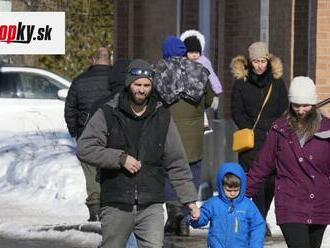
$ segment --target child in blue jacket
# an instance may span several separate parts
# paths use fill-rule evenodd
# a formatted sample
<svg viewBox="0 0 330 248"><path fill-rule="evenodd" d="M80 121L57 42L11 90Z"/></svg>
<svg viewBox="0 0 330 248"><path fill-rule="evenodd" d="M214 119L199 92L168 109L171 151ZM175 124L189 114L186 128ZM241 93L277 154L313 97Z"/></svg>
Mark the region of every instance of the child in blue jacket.
<svg viewBox="0 0 330 248"><path fill-rule="evenodd" d="M265 222L263 218L254 203L250 199L245 196L246 186L246 176L240 165L236 163L225 163L218 168L217 177L217 184L219 195L212 197L205 202L201 208L201 211L199 219L189 221L193 228L197 228L206 225L210 222L207 244L211 248L260 248L264 247L265 226Z"/></svg>

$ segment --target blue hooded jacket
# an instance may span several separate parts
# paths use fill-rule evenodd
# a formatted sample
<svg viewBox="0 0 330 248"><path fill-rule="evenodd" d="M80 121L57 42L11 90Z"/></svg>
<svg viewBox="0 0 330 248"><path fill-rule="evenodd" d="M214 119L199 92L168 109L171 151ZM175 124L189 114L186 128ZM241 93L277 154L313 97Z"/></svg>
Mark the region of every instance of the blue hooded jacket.
<svg viewBox="0 0 330 248"><path fill-rule="evenodd" d="M212 197L205 202L201 208L201 214L199 219L195 221L191 221L191 225L195 228L206 225L210 222L207 244L211 248L260 248L264 247L265 226L265 222L255 204L250 199L245 196L246 186L246 177L245 173L240 165L236 163L224 163L219 167L217 174L217 184L219 195ZM240 178L241 184L239 196L232 200L229 200L225 195L222 185L223 178L227 173L231 173Z"/></svg>

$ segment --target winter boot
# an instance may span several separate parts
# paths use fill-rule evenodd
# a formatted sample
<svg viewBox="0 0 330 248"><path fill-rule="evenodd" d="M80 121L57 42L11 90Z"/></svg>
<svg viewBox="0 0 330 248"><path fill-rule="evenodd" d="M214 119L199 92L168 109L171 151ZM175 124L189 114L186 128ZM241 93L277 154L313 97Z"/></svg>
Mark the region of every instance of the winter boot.
<svg viewBox="0 0 330 248"><path fill-rule="evenodd" d="M187 223L186 218L182 217L180 221L179 219L178 225L178 229L176 233L177 236L188 236L190 235L190 231L189 226Z"/></svg>
<svg viewBox="0 0 330 248"><path fill-rule="evenodd" d="M174 218L172 217L171 219L169 216L165 224L164 230L164 234L167 235L174 235L177 229L177 224Z"/></svg>
<svg viewBox="0 0 330 248"><path fill-rule="evenodd" d="M178 231L178 224L179 224L178 220L178 216L180 216L180 207L170 203L166 203L167 213L168 217L166 222L165 224L164 231L165 235L175 235Z"/></svg>
<svg viewBox="0 0 330 248"><path fill-rule="evenodd" d="M89 214L89 218L88 221L90 222L99 221L100 219L99 213L100 209L100 206L98 204L94 204L92 205L88 205Z"/></svg>

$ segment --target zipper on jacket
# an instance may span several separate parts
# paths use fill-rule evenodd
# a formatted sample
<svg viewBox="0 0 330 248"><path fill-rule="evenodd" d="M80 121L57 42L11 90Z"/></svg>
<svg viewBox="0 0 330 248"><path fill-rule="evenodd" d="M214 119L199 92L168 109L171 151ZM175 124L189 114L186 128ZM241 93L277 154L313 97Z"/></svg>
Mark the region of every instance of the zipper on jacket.
<svg viewBox="0 0 330 248"><path fill-rule="evenodd" d="M137 151L136 158L138 161L139 159L142 164L142 161L140 159L140 150L139 150L142 146L142 138L144 133L144 129L145 131L148 124L148 123L152 117L157 111L157 105L155 109L148 117L147 117L142 126L142 130L141 135L140 135L138 144L139 144ZM134 199L135 205L138 205L138 191L137 178L137 174L135 174L134 177ZM142 165L141 163L141 167L142 169Z"/></svg>
<svg viewBox="0 0 330 248"><path fill-rule="evenodd" d="M233 226L232 227L233 223L232 219L233 217L234 205L232 201L230 201L227 211L228 211L228 218L226 218L228 222L225 224L227 225L231 226L230 227L226 229L225 243L225 247L230 247L231 243L232 230ZM235 228L235 222L234 224L234 230Z"/></svg>
<svg viewBox="0 0 330 248"><path fill-rule="evenodd" d="M238 233L239 229L239 222L237 216L235 217L234 226L234 232L237 233Z"/></svg>
<svg viewBox="0 0 330 248"><path fill-rule="evenodd" d="M138 194L137 185L135 182L134 196L135 201L134 199L135 202L135 205L138 205Z"/></svg>
<svg viewBox="0 0 330 248"><path fill-rule="evenodd" d="M231 202L228 208L228 213L230 213L231 214L234 210L234 206L232 202Z"/></svg>
<svg viewBox="0 0 330 248"><path fill-rule="evenodd" d="M122 120L120 116L117 112L114 111L113 115L117 118L117 121L121 130L123 130L124 136L126 143L125 147L125 151L128 152L129 143L128 138L125 134L125 125L123 125ZM134 189L134 205L138 205L138 194L137 183L136 174L133 175ZM138 153L138 151L136 152ZM138 156L138 154L136 155Z"/></svg>
<svg viewBox="0 0 330 248"><path fill-rule="evenodd" d="M140 160L141 163L142 163L143 162L140 159L140 150L139 150L142 146L142 139L141 139L144 133L145 127L147 126L148 122L151 118L151 116L157 111L155 111L149 115L144 122L142 126L142 130L141 134L139 138L138 147L136 157L137 160ZM137 176L135 173L134 178L134 201L137 206L138 204L138 193L137 180ZM141 165L141 169L142 168L142 164Z"/></svg>

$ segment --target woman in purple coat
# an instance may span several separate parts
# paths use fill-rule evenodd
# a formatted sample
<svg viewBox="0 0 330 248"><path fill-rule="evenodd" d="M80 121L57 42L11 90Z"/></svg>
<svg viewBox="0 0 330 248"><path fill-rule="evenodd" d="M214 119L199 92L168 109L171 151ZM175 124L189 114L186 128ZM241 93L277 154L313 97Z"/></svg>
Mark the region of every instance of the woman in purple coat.
<svg viewBox="0 0 330 248"><path fill-rule="evenodd" d="M275 185L275 208L276 220L281 229L288 247L301 248L320 248L323 236L326 227L330 222L330 120L321 114L316 108L317 99L316 88L313 81L307 77L297 77L292 80L289 90L289 97L290 105L285 115L274 122L267 137L266 141L248 173L247 195L251 196L255 194L264 180L275 170L276 174Z"/></svg>

